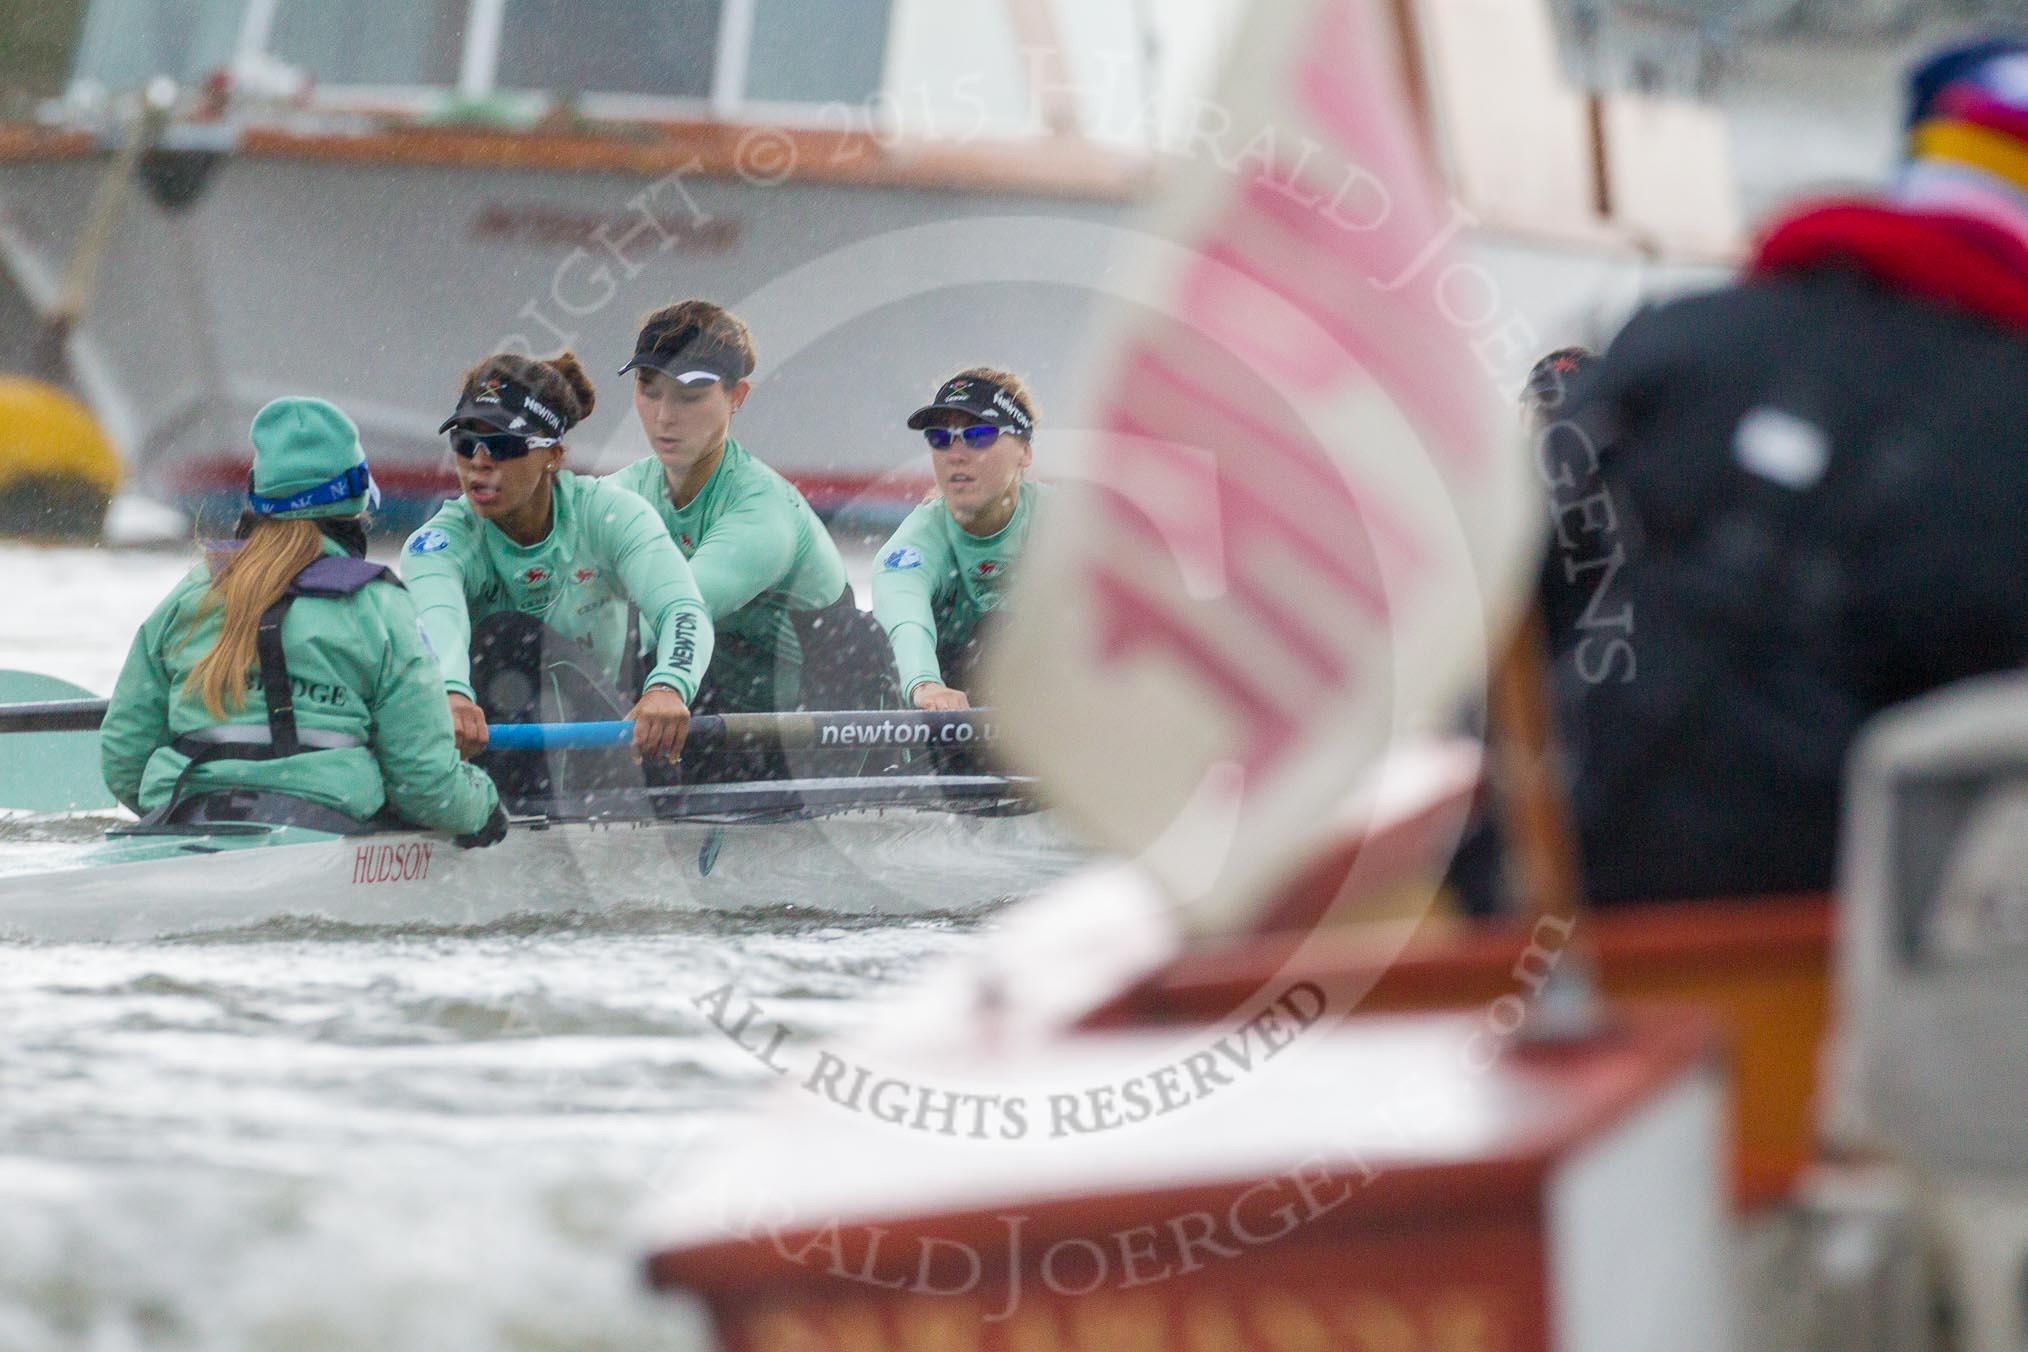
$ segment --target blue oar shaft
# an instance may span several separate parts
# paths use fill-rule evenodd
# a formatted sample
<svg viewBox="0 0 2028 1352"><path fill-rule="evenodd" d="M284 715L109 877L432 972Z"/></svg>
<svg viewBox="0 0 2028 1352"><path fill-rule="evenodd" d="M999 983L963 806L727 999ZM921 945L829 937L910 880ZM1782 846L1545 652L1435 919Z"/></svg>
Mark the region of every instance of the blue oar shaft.
<svg viewBox="0 0 2028 1352"><path fill-rule="evenodd" d="M608 721L544 724L494 724L489 727L489 750L539 750L580 749L621 745L631 742L633 725L630 721Z"/></svg>

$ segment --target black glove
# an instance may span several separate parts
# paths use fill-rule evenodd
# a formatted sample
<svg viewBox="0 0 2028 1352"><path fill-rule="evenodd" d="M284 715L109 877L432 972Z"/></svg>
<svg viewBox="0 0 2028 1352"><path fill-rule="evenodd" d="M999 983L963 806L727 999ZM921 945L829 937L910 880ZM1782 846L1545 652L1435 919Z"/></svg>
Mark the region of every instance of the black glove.
<svg viewBox="0 0 2028 1352"><path fill-rule="evenodd" d="M508 818L503 808L497 802L486 822L475 832L454 837L453 843L463 849L482 848L496 844L506 837L508 826Z"/></svg>

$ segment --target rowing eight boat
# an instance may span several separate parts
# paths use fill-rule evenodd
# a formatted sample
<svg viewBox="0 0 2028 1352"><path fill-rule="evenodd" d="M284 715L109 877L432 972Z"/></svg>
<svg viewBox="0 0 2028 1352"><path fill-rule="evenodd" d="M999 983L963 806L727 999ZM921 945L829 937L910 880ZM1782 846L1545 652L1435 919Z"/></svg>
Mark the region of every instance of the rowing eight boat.
<svg viewBox="0 0 2028 1352"><path fill-rule="evenodd" d="M1036 890L1069 872L1082 858L1026 794L1026 781L988 773L867 773L866 751L894 748L979 745L991 740L991 725L979 714L880 712L699 717L692 727L695 748L780 751L809 775L835 754L862 771L850 777L806 777L562 792L515 804L508 838L492 848L464 851L440 834L401 829L344 835L297 826L228 822L141 830L84 816L57 828L36 817L0 851L0 935L51 940L113 940L231 930L296 916L357 925L469 926L521 915L664 909L752 910L791 907L823 912L894 915L969 911ZM495 748L587 754L628 741L630 724L496 725ZM68 729L81 737L97 724L103 701L0 704L0 732ZM91 833L67 841L47 836L73 825ZM20 765L14 779L41 773Z"/></svg>
<svg viewBox="0 0 2028 1352"><path fill-rule="evenodd" d="M49 940L115 940L231 930L289 917L314 917L347 925L468 927L515 915L655 909L752 910L791 907L843 913L912 914L974 910L1036 889L1068 873L1081 857L1007 778L980 775L784 781L695 787L633 795L638 810L516 818L506 840L493 848L463 851L439 834L409 831L340 836L293 827L213 827L199 834L136 835L71 843L13 844L0 856L0 935Z"/></svg>

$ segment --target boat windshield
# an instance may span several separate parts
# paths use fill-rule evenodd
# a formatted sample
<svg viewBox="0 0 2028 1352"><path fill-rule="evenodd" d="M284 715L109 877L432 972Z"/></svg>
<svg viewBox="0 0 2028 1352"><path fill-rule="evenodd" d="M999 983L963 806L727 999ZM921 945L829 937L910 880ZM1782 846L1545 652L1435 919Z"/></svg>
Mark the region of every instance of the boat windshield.
<svg viewBox="0 0 2028 1352"><path fill-rule="evenodd" d="M388 5L382 0L280 0L274 6L266 43L267 50L280 61L312 74L319 85L354 86L450 86L457 83L467 15L467 0L412 0L402 5Z"/></svg>
<svg viewBox="0 0 2028 1352"><path fill-rule="evenodd" d="M262 58L310 76L313 90L455 91L476 98L498 91L626 101L650 114L654 104L709 104L725 113L742 104L866 105L881 91L889 42L890 0L418 0L396 5L383 0L94 0L87 13L73 75L77 83L116 92L138 88L161 75L188 87L233 64Z"/></svg>
<svg viewBox="0 0 2028 1352"><path fill-rule="evenodd" d="M578 0L507 0L495 83L502 89L611 93L701 99L710 96L720 40L720 0L613 0L590 6Z"/></svg>
<svg viewBox="0 0 2028 1352"><path fill-rule="evenodd" d="M247 0L97 0L88 10L82 30L75 77L115 91L138 89L157 76L166 76L186 85L200 82L208 73L228 64L238 46Z"/></svg>

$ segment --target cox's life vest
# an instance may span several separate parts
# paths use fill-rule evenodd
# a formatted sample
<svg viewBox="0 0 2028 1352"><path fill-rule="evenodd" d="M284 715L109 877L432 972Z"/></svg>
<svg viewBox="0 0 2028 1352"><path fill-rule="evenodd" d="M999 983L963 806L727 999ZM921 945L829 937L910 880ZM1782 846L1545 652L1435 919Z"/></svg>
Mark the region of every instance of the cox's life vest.
<svg viewBox="0 0 2028 1352"><path fill-rule="evenodd" d="M354 557L326 555L314 560L298 573L284 593L262 613L254 639L268 726L218 725L178 737L172 745L189 759L165 803L140 821L143 828L171 821L182 803L189 776L199 765L219 760L274 761L312 751L364 746L364 740L348 734L298 728L282 630L289 608L297 597L340 598L354 595L372 583L383 579L400 587L400 579L385 566ZM297 822L326 829L361 829L360 824L327 808L328 820ZM316 808L315 804L299 803L299 808Z"/></svg>

